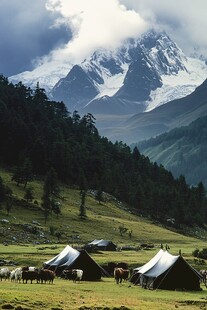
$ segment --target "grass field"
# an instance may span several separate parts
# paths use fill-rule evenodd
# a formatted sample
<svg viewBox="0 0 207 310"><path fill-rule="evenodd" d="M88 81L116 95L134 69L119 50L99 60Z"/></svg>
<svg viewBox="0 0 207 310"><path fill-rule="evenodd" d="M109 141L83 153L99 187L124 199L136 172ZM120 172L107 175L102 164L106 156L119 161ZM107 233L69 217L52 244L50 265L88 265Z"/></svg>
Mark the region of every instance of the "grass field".
<svg viewBox="0 0 207 310"><path fill-rule="evenodd" d="M77 309L137 309L146 310L150 309L161 310L168 310L177 308L186 310L195 309L206 309L207 305L206 297L207 293L206 288L199 292L187 292L156 290L146 290L128 283L125 283L117 285L112 278L105 278L98 282L89 282L73 283L72 281L56 278L53 284L35 284L37 283L20 284L7 281L0 282L0 306L2 309L9 304L15 308L12 309L54 309L58 310Z"/></svg>

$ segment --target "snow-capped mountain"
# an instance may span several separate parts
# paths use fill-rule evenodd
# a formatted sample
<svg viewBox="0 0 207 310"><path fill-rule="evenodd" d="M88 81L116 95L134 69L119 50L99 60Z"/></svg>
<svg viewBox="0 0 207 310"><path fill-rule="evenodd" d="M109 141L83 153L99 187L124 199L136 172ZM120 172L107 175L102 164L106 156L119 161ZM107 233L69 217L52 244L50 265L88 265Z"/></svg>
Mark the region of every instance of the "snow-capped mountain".
<svg viewBox="0 0 207 310"><path fill-rule="evenodd" d="M73 67L65 78L61 79L52 90L52 95L55 100L63 100L69 107L94 113L115 114L130 114L145 111L148 107L151 97L151 92L163 86L162 75L175 75L182 71L188 72L184 64L187 58L172 40L168 37L166 33L157 33L154 31L150 31L140 39L126 40L120 48L112 51L104 50L96 51L91 58L86 60L82 63Z"/></svg>
<svg viewBox="0 0 207 310"><path fill-rule="evenodd" d="M35 87L38 80L41 87L45 88L49 96L56 100L65 102L70 111L77 110L81 113L90 112L94 114L132 114L142 112L149 111L162 104L174 99L186 96L205 80L207 76L207 67L204 61L197 59L186 57L179 47L173 42L165 32L157 32L151 30L140 38L126 40L121 47L115 50L99 50L94 52L92 56L81 63L72 65L68 60L65 64L58 64L54 67L49 63L39 67L31 72L27 72L11 77L10 80L15 83L21 80L24 84Z"/></svg>

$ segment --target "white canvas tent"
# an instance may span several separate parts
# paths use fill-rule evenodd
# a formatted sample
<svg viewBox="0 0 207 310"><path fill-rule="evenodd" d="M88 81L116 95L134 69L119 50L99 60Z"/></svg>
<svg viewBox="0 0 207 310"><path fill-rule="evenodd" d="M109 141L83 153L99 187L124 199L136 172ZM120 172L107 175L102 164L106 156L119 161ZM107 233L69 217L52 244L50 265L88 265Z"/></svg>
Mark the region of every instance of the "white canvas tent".
<svg viewBox="0 0 207 310"><path fill-rule="evenodd" d="M157 288L168 289L175 290L173 289L194 290L200 290L200 274L191 266L185 261L183 257L179 255L177 256L172 255L167 251L160 250L150 261L143 266L135 269L135 273L132 278L131 281L136 284L140 284L144 288L156 289Z"/></svg>
<svg viewBox="0 0 207 310"><path fill-rule="evenodd" d="M50 269L55 271L57 275L61 275L62 271L65 270L78 269L82 269L83 271L83 279L86 280L100 280L101 276L107 275L103 268L94 261L88 253L84 250L78 251L68 245L60 252L60 253L51 259L45 262L43 265L45 269Z"/></svg>

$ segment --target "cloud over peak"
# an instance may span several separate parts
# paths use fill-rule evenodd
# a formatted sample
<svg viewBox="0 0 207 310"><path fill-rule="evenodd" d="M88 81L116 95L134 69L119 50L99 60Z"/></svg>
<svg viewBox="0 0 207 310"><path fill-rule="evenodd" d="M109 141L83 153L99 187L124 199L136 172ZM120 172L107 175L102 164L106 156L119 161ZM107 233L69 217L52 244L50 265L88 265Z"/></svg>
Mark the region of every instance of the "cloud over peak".
<svg viewBox="0 0 207 310"><path fill-rule="evenodd" d="M76 0L75 2L72 0L63 0L59 1L53 0L47 0L46 7L49 10L53 12L58 12L62 17L61 21L67 25L72 30L72 39L64 46L65 53L75 61L79 62L92 53L96 48L109 48L116 47L125 39L129 37L139 36L142 33L147 29L147 24L139 14L133 10L129 10L117 0Z"/></svg>
<svg viewBox="0 0 207 310"><path fill-rule="evenodd" d="M188 55L196 49L197 53L207 57L207 38L205 35L205 29L207 29L207 21L206 17L207 5L207 0L155 0L40 0L36 1L20 0L0 0L0 73L4 74L8 76L27 70L32 70L33 66L38 66L45 63L49 65L53 62L58 63L62 61L66 64L69 62L79 62L93 53L93 51L99 48L110 48L116 47L125 39L129 37L138 37L149 28L153 27L166 31L169 35Z"/></svg>

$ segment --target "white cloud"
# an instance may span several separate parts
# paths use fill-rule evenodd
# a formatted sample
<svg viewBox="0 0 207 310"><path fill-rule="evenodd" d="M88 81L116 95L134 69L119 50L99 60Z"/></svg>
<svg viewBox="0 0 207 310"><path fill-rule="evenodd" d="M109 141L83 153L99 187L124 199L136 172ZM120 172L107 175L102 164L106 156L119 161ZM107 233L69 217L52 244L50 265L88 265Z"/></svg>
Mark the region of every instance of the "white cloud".
<svg viewBox="0 0 207 310"><path fill-rule="evenodd" d="M46 7L49 11L58 13L63 17L56 20L54 26L63 23L71 29L73 36L71 40L62 48L57 51L59 52L53 51L50 56L50 60L56 57L60 58L63 57L70 57L72 61L79 62L89 55L98 48L117 47L121 42L123 40L129 37L139 36L142 33L147 29L147 24L139 14L133 10L129 10L117 0L51 0L47 0Z"/></svg>
<svg viewBox="0 0 207 310"><path fill-rule="evenodd" d="M207 0L166 0L120 0L120 2L124 4L128 7L137 11L138 11L142 18L152 25L158 26L166 31L170 35L172 39L176 41L181 48L186 52L190 53L195 46L200 46L201 50L205 51L207 48L207 36L205 36L205 31L207 28L207 20L206 16L207 8ZM206 51L206 57L207 55L207 49Z"/></svg>
<svg viewBox="0 0 207 310"><path fill-rule="evenodd" d="M195 47L199 46L207 58L207 36L204 35L207 28L207 20L206 16L207 6L207 0L93 0L38 0L31 3L27 0L0 0L0 30L2 47L0 51L1 64L0 65L0 72L20 72L27 69L31 70L31 59L36 66L47 64L48 66L57 65L63 63L67 66L69 62L78 63L91 54L95 50L100 47L117 47L126 37L135 37L141 34L151 26L156 26L166 31L175 42L182 48L184 52L189 54ZM47 56L39 58L43 55Z"/></svg>

